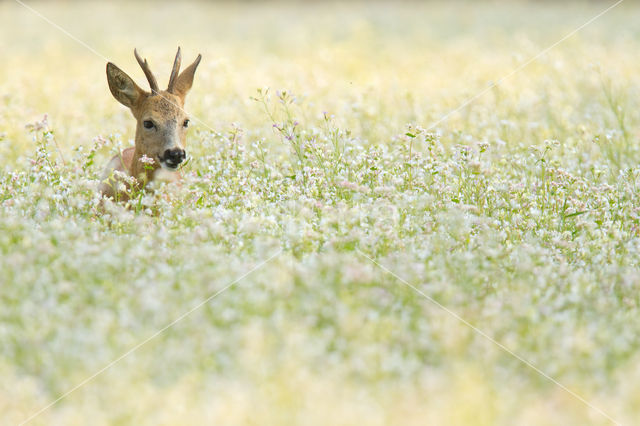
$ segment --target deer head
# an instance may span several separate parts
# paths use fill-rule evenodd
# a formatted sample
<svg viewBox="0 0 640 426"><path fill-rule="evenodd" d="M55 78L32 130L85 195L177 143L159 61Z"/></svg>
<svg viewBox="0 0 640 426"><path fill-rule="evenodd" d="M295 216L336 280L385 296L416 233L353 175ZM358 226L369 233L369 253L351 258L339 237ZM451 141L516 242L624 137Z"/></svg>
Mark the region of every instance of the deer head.
<svg viewBox="0 0 640 426"><path fill-rule="evenodd" d="M167 89L161 92L146 59L142 59L134 49L134 54L150 85L150 91L143 90L125 73L112 63L108 63L106 69L109 88L115 99L130 109L137 122L134 154L129 169L130 174L137 178L145 172L148 181L152 171L159 167L175 171L186 157L185 146L187 129L189 120L183 108L186 96L192 86L195 72L201 60L201 55L180 74L181 56L180 48L178 48ZM139 162L144 154L155 161L151 171Z"/></svg>

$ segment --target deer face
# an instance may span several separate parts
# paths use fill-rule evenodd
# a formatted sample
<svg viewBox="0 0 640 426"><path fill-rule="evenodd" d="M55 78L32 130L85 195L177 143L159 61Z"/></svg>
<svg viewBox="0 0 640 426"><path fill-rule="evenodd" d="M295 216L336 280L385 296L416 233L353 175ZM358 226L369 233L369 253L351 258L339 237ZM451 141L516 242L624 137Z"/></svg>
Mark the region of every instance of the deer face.
<svg viewBox="0 0 640 426"><path fill-rule="evenodd" d="M135 50L135 55L147 78L151 87L151 92L144 91L125 73L112 63L107 63L107 77L110 89L114 97L125 106L129 107L137 121L135 148L137 156L145 155L154 160L155 167L160 166L169 170L176 170L186 157L185 147L186 135L189 120L183 108L186 96L192 85L195 72L201 58L200 54L192 64L179 74L181 58L179 47L175 60L168 87L166 91L159 91L157 83L149 68L147 61L140 58Z"/></svg>
<svg viewBox="0 0 640 426"><path fill-rule="evenodd" d="M167 92L162 92L157 96L149 96L145 99L137 112L136 147L142 153L153 159L156 163L168 170L176 170L180 164L186 157L185 147L187 128L190 122L182 107L182 100L178 97Z"/></svg>

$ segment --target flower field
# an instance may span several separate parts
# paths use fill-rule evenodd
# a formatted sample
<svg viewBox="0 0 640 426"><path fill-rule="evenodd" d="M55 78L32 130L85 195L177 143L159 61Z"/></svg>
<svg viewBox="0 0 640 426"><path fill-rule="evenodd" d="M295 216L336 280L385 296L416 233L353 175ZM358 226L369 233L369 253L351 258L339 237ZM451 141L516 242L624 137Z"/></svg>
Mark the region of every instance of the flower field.
<svg viewBox="0 0 640 426"><path fill-rule="evenodd" d="M422 425L428 424L479 425L634 424L640 416L640 51L640 5L626 1L574 32L613 3L439 2L308 3L160 3L27 2L59 28L13 0L0 5L0 424L83 424ZM147 57L162 86L166 85L178 44L186 62L204 56L185 106L192 117L182 183L152 183L150 190L134 192L129 203L101 200L95 189L107 160L133 143L135 120L109 93L104 67L111 60L146 88L133 54L134 46Z"/></svg>

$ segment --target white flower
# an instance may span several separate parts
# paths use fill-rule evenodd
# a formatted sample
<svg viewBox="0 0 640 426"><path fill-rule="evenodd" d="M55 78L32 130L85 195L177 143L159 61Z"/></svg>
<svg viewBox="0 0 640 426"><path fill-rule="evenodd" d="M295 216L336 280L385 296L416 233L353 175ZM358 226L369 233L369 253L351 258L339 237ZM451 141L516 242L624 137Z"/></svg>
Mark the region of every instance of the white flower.
<svg viewBox="0 0 640 426"><path fill-rule="evenodd" d="M155 164L155 160L153 158L149 157L145 154L143 154L139 161L143 164L148 165L153 165Z"/></svg>

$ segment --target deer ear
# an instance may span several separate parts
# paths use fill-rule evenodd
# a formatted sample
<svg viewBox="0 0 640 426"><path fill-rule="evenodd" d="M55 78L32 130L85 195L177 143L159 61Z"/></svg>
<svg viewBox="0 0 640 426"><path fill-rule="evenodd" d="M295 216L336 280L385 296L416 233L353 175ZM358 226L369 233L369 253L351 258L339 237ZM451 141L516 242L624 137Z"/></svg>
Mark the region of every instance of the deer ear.
<svg viewBox="0 0 640 426"><path fill-rule="evenodd" d="M172 92L184 100L187 94L191 88L193 83L195 72L201 60L202 56L199 54L195 61L180 73L175 82Z"/></svg>
<svg viewBox="0 0 640 426"><path fill-rule="evenodd" d="M112 63L108 62L106 69L108 84L111 92L117 101L130 108L132 108L137 103L140 98L147 93L142 89L125 73Z"/></svg>

